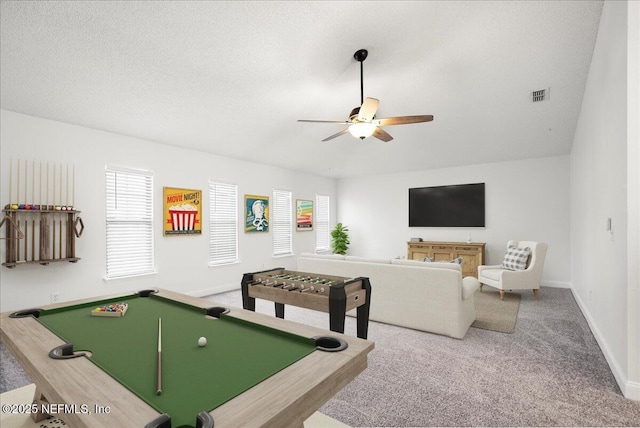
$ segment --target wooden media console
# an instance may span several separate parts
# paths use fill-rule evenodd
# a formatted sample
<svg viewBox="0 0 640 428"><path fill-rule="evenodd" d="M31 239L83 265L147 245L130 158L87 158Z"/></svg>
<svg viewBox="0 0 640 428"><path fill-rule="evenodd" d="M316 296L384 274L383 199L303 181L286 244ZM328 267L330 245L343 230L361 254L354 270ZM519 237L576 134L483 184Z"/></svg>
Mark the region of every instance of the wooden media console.
<svg viewBox="0 0 640 428"><path fill-rule="evenodd" d="M468 276L478 277L478 266L485 264L485 243L448 242L436 241L420 241L418 242L407 242L407 260L422 260L426 257L430 257L436 261L443 261L448 262L459 257L463 260L461 265L463 277Z"/></svg>

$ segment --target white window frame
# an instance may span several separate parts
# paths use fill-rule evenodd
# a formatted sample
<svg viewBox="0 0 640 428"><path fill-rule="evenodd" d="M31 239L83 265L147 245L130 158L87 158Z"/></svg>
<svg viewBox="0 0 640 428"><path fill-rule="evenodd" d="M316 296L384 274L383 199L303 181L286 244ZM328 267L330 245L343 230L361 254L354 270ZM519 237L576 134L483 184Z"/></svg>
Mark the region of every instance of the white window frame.
<svg viewBox="0 0 640 428"><path fill-rule="evenodd" d="M287 190L273 189L272 200L270 208L271 217L269 224L272 231L273 247L273 257L285 257L293 255L293 203L292 192Z"/></svg>
<svg viewBox="0 0 640 428"><path fill-rule="evenodd" d="M316 242L315 247L315 252L323 252L330 251L331 247L330 226L330 195L316 194L315 221L315 238Z"/></svg>
<svg viewBox="0 0 640 428"><path fill-rule="evenodd" d="M208 265L212 267L217 266L239 263L238 240L238 186L235 184L217 180L209 180L209 258Z"/></svg>
<svg viewBox="0 0 640 428"><path fill-rule="evenodd" d="M105 281L152 274L156 274L154 248L153 172L149 171L108 165L105 168L105 207L106 241Z"/></svg>

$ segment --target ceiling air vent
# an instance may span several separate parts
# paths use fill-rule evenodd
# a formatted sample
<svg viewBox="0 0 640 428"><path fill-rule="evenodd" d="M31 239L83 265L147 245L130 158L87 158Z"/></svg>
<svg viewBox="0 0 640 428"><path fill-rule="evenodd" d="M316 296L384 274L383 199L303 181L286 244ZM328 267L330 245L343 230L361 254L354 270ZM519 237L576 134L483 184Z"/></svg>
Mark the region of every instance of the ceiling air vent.
<svg viewBox="0 0 640 428"><path fill-rule="evenodd" d="M533 102L539 102L548 99L549 95L549 88L545 89L543 89L534 91L531 93L532 101Z"/></svg>

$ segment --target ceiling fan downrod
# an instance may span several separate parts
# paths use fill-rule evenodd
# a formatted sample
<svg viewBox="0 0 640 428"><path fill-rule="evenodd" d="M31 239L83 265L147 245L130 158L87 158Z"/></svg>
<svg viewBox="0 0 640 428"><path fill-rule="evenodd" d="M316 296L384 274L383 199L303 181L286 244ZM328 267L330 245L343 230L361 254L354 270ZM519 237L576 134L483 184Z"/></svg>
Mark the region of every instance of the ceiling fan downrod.
<svg viewBox="0 0 640 428"><path fill-rule="evenodd" d="M354 59L356 59L359 63L360 61L360 68L361 86L360 84L361 90L361 96L360 105L362 105L364 101L364 95L363 97L364 92L363 87L363 63L365 59L366 59L368 55L368 51L365 49L360 49L354 53Z"/></svg>

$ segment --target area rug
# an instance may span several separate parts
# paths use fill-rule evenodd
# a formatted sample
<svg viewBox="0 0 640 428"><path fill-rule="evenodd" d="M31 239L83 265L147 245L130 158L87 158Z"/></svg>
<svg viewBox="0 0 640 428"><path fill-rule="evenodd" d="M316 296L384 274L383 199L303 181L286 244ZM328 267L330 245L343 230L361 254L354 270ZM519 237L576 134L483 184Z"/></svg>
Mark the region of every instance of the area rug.
<svg viewBox="0 0 640 428"><path fill-rule="evenodd" d="M520 305L521 295L513 293L505 293L504 300L500 299L499 291L484 286L482 293L478 290L475 294L475 298L476 320L472 323L471 327L505 333L512 333L515 329L519 307Z"/></svg>

